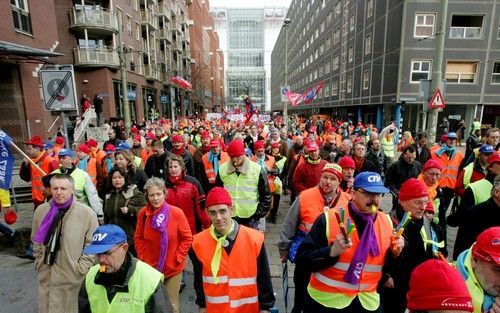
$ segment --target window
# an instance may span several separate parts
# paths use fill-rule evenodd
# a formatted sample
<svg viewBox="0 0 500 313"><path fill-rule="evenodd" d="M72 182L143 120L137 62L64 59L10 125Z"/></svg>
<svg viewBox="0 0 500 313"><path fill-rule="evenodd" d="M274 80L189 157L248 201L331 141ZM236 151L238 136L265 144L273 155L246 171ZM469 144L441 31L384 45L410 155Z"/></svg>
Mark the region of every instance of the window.
<svg viewBox="0 0 500 313"><path fill-rule="evenodd" d="M453 15L452 17L450 33L450 38L459 39L476 39L481 38L482 34L481 32L483 20L483 16L475 16L457 15Z"/></svg>
<svg viewBox="0 0 500 313"><path fill-rule="evenodd" d="M493 68L492 80L492 84L500 84L500 61L498 61L494 63Z"/></svg>
<svg viewBox="0 0 500 313"><path fill-rule="evenodd" d="M332 87L332 93L331 91L332 96L336 95L334 96L338 95L338 82L336 79L334 82L333 80Z"/></svg>
<svg viewBox="0 0 500 313"><path fill-rule="evenodd" d="M347 78L347 91L349 94L352 90L352 78L353 77L349 76Z"/></svg>
<svg viewBox="0 0 500 313"><path fill-rule="evenodd" d="M27 0L11 0L11 8L13 16L13 20L15 29L23 32L31 34L32 33L30 17L28 5Z"/></svg>
<svg viewBox="0 0 500 313"><path fill-rule="evenodd" d="M129 36L132 36L132 20L131 16L127 15L127 32Z"/></svg>
<svg viewBox="0 0 500 313"><path fill-rule="evenodd" d="M365 39L365 54L370 54L371 52L372 47L371 46L371 36L372 38L371 34L368 34Z"/></svg>
<svg viewBox="0 0 500 313"><path fill-rule="evenodd" d="M330 36L326 39L325 48L327 52L331 47L331 36Z"/></svg>
<svg viewBox="0 0 500 313"><path fill-rule="evenodd" d="M355 27L355 16L353 12L350 16L349 21L349 27L350 31L353 31Z"/></svg>
<svg viewBox="0 0 500 313"><path fill-rule="evenodd" d="M430 77L430 73L431 61L429 60L420 60L416 61L412 61L411 64L411 82L414 83L418 83L422 79L429 79Z"/></svg>
<svg viewBox="0 0 500 313"><path fill-rule="evenodd" d="M373 14L373 0L368 0L367 3L367 18L371 17Z"/></svg>
<svg viewBox="0 0 500 313"><path fill-rule="evenodd" d="M332 70L334 71L338 69L339 67L339 57L337 56L336 55L333 59L332 64L333 62L333 66Z"/></svg>
<svg viewBox="0 0 500 313"><path fill-rule="evenodd" d="M321 44L319 48L319 55L322 56L324 52L324 44Z"/></svg>
<svg viewBox="0 0 500 313"><path fill-rule="evenodd" d="M363 77L363 90L365 90L369 89L370 79L370 71L366 70L365 72L364 70Z"/></svg>
<svg viewBox="0 0 500 313"><path fill-rule="evenodd" d="M350 64L353 60L353 46L349 46L348 51L348 61Z"/></svg>
<svg viewBox="0 0 500 313"><path fill-rule="evenodd" d="M340 14L341 12L341 3L339 0L335 5L334 11L335 9L335 14Z"/></svg>
<svg viewBox="0 0 500 313"><path fill-rule="evenodd" d="M323 21L320 25L320 32L323 32L325 29L325 24Z"/></svg>
<svg viewBox="0 0 500 313"><path fill-rule="evenodd" d="M332 21L332 15L333 15L332 11L330 11L327 16L326 23L327 21L327 25L330 25Z"/></svg>
<svg viewBox="0 0 500 313"><path fill-rule="evenodd" d="M340 40L340 28L337 28L334 32L333 39L333 43L334 45L338 43Z"/></svg>
<svg viewBox="0 0 500 313"><path fill-rule="evenodd" d="M414 37L434 37L434 32L435 14L416 14L415 21Z"/></svg>
<svg viewBox="0 0 500 313"><path fill-rule="evenodd" d="M447 61L445 80L446 79L448 83L456 83L461 84L474 83L476 75L477 69L477 62L471 61L467 62L453 61Z"/></svg>
<svg viewBox="0 0 500 313"><path fill-rule="evenodd" d="M140 24L136 22L135 24L136 32L136 39L139 40L141 39L141 28Z"/></svg>
<svg viewBox="0 0 500 313"><path fill-rule="evenodd" d="M332 62L328 61L325 66L325 74L329 74L331 69L331 63Z"/></svg>

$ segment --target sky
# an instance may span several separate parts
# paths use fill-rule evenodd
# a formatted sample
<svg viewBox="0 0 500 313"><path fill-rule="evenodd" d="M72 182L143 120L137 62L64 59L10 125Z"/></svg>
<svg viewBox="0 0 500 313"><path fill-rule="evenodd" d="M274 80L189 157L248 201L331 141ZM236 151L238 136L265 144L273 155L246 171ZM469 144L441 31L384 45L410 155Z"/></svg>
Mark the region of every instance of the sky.
<svg viewBox="0 0 500 313"><path fill-rule="evenodd" d="M265 0L250 0L252 1L246 0L209 0L210 8L217 7L233 7L237 8L254 7L252 8L259 7L288 7L292 0L271 0L273 1Z"/></svg>

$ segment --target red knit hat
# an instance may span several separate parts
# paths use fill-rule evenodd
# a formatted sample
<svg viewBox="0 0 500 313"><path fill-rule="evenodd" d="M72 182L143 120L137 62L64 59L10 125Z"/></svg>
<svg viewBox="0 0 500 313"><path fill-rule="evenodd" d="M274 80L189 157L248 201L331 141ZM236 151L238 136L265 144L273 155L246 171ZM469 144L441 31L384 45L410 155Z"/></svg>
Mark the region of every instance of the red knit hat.
<svg viewBox="0 0 500 313"><path fill-rule="evenodd" d="M111 144L107 144L104 150L105 150L106 153L111 154L115 152L116 151L116 147L115 146Z"/></svg>
<svg viewBox="0 0 500 313"><path fill-rule="evenodd" d="M427 204L426 209L425 207L425 212L435 213L435 211L433 203L430 200Z"/></svg>
<svg viewBox="0 0 500 313"><path fill-rule="evenodd" d="M316 142L310 142L308 146L308 151L311 152L318 151L319 148Z"/></svg>
<svg viewBox="0 0 500 313"><path fill-rule="evenodd" d="M172 138L172 142L175 143L183 143L183 138L182 136L177 134L178 135L174 135Z"/></svg>
<svg viewBox="0 0 500 313"><path fill-rule="evenodd" d="M140 142L141 142L141 136L140 134L136 134L132 136L133 140Z"/></svg>
<svg viewBox="0 0 500 313"><path fill-rule="evenodd" d="M489 158L488 156L487 163L491 165L491 164L498 163L500 162L500 152L497 152L493 153Z"/></svg>
<svg viewBox="0 0 500 313"><path fill-rule="evenodd" d="M419 180L414 178L410 178L402 184L400 190L398 194L398 199L403 201L408 200L420 198L425 197L430 195L426 186L423 182Z"/></svg>
<svg viewBox="0 0 500 313"><path fill-rule="evenodd" d="M272 143L271 144L271 148L273 149L278 148L282 147L281 146L280 142L274 142Z"/></svg>
<svg viewBox="0 0 500 313"><path fill-rule="evenodd" d="M227 148L227 152L230 157L236 157L241 156L245 154L245 148L243 140L232 140L229 144Z"/></svg>
<svg viewBox="0 0 500 313"><path fill-rule="evenodd" d="M200 136L202 139L205 138L210 137L210 134L206 131L202 131L200 134Z"/></svg>
<svg viewBox="0 0 500 313"><path fill-rule="evenodd" d="M258 142L257 140L254 144L254 151L257 150L262 149L266 148L265 147L264 141L260 140Z"/></svg>
<svg viewBox="0 0 500 313"><path fill-rule="evenodd" d="M97 148L98 146L98 144L96 140L94 139L89 139L86 143L86 144L88 147L92 147Z"/></svg>
<svg viewBox="0 0 500 313"><path fill-rule="evenodd" d="M355 162L352 157L348 156L345 156L341 158L338 163L341 167L342 169L351 168L355 168Z"/></svg>
<svg viewBox="0 0 500 313"><path fill-rule="evenodd" d="M60 136L57 136L55 140L55 143L59 145L64 145L65 141L64 137Z"/></svg>
<svg viewBox="0 0 500 313"><path fill-rule="evenodd" d="M472 300L463 278L457 270L445 262L440 260L428 260L415 268L411 275L407 297L408 302L407 307L410 311L456 310L473 312Z"/></svg>
<svg viewBox="0 0 500 313"><path fill-rule="evenodd" d="M443 169L440 161L435 159L430 159L424 164L422 172L433 168L440 170L441 172Z"/></svg>
<svg viewBox="0 0 500 313"><path fill-rule="evenodd" d="M227 190L221 187L213 187L209 192L206 198L205 203L205 207L207 208L211 206L222 204L224 204L228 206L232 206L232 200Z"/></svg>
<svg viewBox="0 0 500 313"><path fill-rule="evenodd" d="M91 152L88 146L84 144L82 144L77 147L77 151L79 151L83 152L87 154L91 154L89 153Z"/></svg>
<svg viewBox="0 0 500 313"><path fill-rule="evenodd" d="M338 179L340 182L342 179L342 169L338 164L334 163L326 163L322 171L322 173L323 173L327 172L335 175Z"/></svg>
<svg viewBox="0 0 500 313"><path fill-rule="evenodd" d="M220 141L214 139L210 141L210 148L215 148L220 147Z"/></svg>
<svg viewBox="0 0 500 313"><path fill-rule="evenodd" d="M500 264L500 226L489 228L481 233L477 238L476 242L472 248L472 252L473 256L483 261L492 263L496 264Z"/></svg>

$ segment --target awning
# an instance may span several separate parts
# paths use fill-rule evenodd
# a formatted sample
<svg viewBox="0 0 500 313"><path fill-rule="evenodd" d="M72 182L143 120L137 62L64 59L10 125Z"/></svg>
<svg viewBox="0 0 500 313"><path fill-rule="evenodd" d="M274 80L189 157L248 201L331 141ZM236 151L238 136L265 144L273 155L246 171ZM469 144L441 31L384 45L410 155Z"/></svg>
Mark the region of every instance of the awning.
<svg viewBox="0 0 500 313"><path fill-rule="evenodd" d="M7 55L12 55L26 57L53 57L62 56L63 54L46 50L31 47L12 43L3 41L0 41L0 54Z"/></svg>

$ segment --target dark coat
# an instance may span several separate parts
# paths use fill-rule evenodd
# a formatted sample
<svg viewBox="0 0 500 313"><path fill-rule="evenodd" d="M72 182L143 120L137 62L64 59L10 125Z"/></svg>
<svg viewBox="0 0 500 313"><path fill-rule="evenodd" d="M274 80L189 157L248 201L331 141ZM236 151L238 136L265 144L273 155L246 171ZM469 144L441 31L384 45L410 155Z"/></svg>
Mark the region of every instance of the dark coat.
<svg viewBox="0 0 500 313"><path fill-rule="evenodd" d="M420 162L422 165L426 162L431 158L431 154L430 149L426 146L423 147L421 152L419 154L419 147L417 143L412 144L413 148L414 147L416 154L416 160Z"/></svg>
<svg viewBox="0 0 500 313"><path fill-rule="evenodd" d="M394 194L398 193L401 186L404 182L410 178L417 178L420 173L422 169L422 165L419 161L415 161L411 164L409 164L400 157L400 159L392 164L388 169L386 175L386 179L385 184Z"/></svg>

